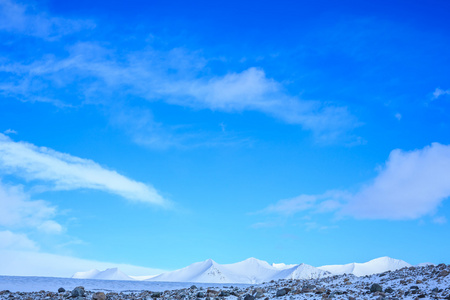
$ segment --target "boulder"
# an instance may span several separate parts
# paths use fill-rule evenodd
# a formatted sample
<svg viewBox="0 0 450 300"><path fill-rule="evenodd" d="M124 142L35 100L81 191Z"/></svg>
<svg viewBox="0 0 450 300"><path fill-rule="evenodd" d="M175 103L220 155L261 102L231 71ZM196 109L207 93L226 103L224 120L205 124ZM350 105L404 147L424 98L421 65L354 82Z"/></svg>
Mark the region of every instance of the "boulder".
<svg viewBox="0 0 450 300"><path fill-rule="evenodd" d="M282 288L284 289L277 290L276 295L278 297L286 295L287 293L291 291L291 289L287 288Z"/></svg>
<svg viewBox="0 0 450 300"><path fill-rule="evenodd" d="M105 293L101 292L97 292L93 294L92 299L93 300L106 300L106 296Z"/></svg>
<svg viewBox="0 0 450 300"><path fill-rule="evenodd" d="M382 288L381 285L375 283L371 285L370 290L371 293L378 292L382 292Z"/></svg>
<svg viewBox="0 0 450 300"><path fill-rule="evenodd" d="M71 293L71 295L73 298L80 297L84 297L85 295L85 290L83 286L79 286L79 287L74 288Z"/></svg>
<svg viewBox="0 0 450 300"><path fill-rule="evenodd" d="M255 297L251 295L247 294L246 294L244 298L244 300L255 300Z"/></svg>

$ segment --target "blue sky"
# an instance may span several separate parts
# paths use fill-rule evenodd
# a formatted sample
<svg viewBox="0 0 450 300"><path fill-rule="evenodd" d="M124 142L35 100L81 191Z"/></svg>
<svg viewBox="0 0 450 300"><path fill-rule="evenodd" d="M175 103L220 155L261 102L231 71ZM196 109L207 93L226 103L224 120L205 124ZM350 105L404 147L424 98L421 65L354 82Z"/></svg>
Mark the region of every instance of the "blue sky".
<svg viewBox="0 0 450 300"><path fill-rule="evenodd" d="M70 276L72 272L118 265L132 276L176 269L210 257L220 263L232 263L252 256L269 262L306 263L317 266L337 263L362 262L385 255L411 262L449 262L450 164L450 74L448 2L377 1L371 4L358 1L246 1L194 1L188 5L182 1L0 1L0 252L11 262L0 268L1 274Z"/></svg>

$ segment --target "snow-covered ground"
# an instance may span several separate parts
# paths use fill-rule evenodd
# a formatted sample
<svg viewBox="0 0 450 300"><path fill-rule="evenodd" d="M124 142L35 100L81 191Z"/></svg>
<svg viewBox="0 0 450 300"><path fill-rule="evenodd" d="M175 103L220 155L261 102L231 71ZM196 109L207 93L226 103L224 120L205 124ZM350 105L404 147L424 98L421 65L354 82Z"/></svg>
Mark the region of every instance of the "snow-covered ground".
<svg viewBox="0 0 450 300"><path fill-rule="evenodd" d="M142 299L149 300L157 298L161 300L177 299L181 300L196 299L201 300L208 299L241 300L272 299L276 298L281 300L320 299L350 300L363 299L450 299L450 265L434 265L405 267L395 271L388 271L383 273L360 277L350 274L336 275L315 279L284 279L274 280L261 284L250 285L210 284L145 281L117 281L82 279L71 279L36 277L18 277L0 276L0 300L38 300L42 299L67 300L76 298L80 300L135 300ZM59 287L66 289L58 292ZM84 288L74 288L82 285Z"/></svg>
<svg viewBox="0 0 450 300"><path fill-rule="evenodd" d="M9 276L0 276L0 291L5 290L9 290L13 292L30 292L43 290L56 292L61 286L67 290L71 290L78 286L82 286L87 290L93 291L114 292L139 291L145 290L154 291L160 291L181 289L190 287L193 283L181 282L159 282L128 280L109 280L87 279L57 278L59 277ZM196 283L197 286L205 288L212 287L216 287L221 288L228 285L226 284ZM249 286L247 285L236 285L233 286Z"/></svg>

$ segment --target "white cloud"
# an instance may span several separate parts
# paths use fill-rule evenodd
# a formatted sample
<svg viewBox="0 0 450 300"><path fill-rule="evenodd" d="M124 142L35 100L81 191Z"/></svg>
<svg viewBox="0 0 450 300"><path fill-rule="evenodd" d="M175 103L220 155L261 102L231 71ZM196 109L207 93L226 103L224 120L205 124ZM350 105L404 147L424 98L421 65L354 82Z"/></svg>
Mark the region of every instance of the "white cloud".
<svg viewBox="0 0 450 300"><path fill-rule="evenodd" d="M0 274L14 276L38 276L71 277L75 272L91 270L95 268L101 270L116 267L128 275L134 275L138 276L147 275L154 275L162 273L167 271L159 269L142 267L128 264L104 262L82 259L74 257L44 253L40 253L35 251L0 250L0 255L2 263L0 265Z"/></svg>
<svg viewBox="0 0 450 300"><path fill-rule="evenodd" d="M74 20L49 16L42 12L38 12L33 9L33 7L20 4L10 0L0 0L0 30L28 35L42 38L51 39L86 28L92 28L96 26L93 22L84 20Z"/></svg>
<svg viewBox="0 0 450 300"><path fill-rule="evenodd" d="M0 134L0 170L9 174L13 174L28 180L39 180L52 184L52 188L59 190L69 190L86 188L100 190L119 195L129 200L154 204L162 206L166 206L170 203L162 197L152 186L132 180L114 171L105 169L95 162L55 151L44 147L38 147L32 144L24 142L15 142L7 136Z"/></svg>
<svg viewBox="0 0 450 300"><path fill-rule="evenodd" d="M161 100L174 105L231 113L246 111L257 111L278 119L289 124L299 125L313 132L317 138L333 140L357 126L357 121L345 108L318 101L306 100L288 94L280 82L268 77L262 69L253 67L239 72L230 72L221 76L210 76L200 75L200 70L205 64L205 59L178 49L166 52L159 52L155 50L130 53L117 57L115 52L91 43L79 43L71 48L70 56L63 58L48 57L30 64L13 64L0 66L0 70L18 78L10 82L4 82L0 89L5 95L28 98L32 101L36 101L35 96L42 88L46 88L46 95L51 94L47 87L63 87L68 84L79 82L79 78L90 78L91 84L80 86L80 93L84 93L86 103L99 103L112 105L104 98L110 98L116 90L115 97L125 92L151 101ZM175 71L167 72L168 68Z"/></svg>
<svg viewBox="0 0 450 300"><path fill-rule="evenodd" d="M433 93L433 99L436 99L444 95L450 95L450 90L443 90L439 88L436 88L434 92Z"/></svg>
<svg viewBox="0 0 450 300"><path fill-rule="evenodd" d="M17 186L7 185L1 182L0 183L0 226L19 228L25 228L30 227L37 228L52 219L56 213L56 207L52 206L48 203L42 200L31 201L29 195L24 192L21 186ZM56 222L52 221L53 223L57 224Z"/></svg>
<svg viewBox="0 0 450 300"><path fill-rule="evenodd" d="M392 151L384 167L373 181L356 193L343 209L341 213L358 218L381 219L416 219L434 213L442 202L450 196L450 146L434 143L431 146L408 152L397 149Z"/></svg>
<svg viewBox="0 0 450 300"><path fill-rule="evenodd" d="M396 119L400 121L402 119L402 115L400 113L396 113L395 116Z"/></svg>
<svg viewBox="0 0 450 300"><path fill-rule="evenodd" d="M37 250L38 246L24 234L17 234L7 230L5 231L0 231L0 250L2 249L15 250ZM2 258L2 264L6 261Z"/></svg>
<svg viewBox="0 0 450 300"><path fill-rule="evenodd" d="M260 212L292 215L300 212L317 213L328 213L333 212L338 216L349 216L359 219L373 219L406 220L416 219L436 213L443 201L450 197L450 145L445 145L434 143L430 146L411 151L393 150L385 164L378 174L371 182L364 186L357 192L352 194L344 191L330 191L320 195L301 195L292 199L282 200L266 208ZM434 223L442 223L446 221L445 217L434 218Z"/></svg>

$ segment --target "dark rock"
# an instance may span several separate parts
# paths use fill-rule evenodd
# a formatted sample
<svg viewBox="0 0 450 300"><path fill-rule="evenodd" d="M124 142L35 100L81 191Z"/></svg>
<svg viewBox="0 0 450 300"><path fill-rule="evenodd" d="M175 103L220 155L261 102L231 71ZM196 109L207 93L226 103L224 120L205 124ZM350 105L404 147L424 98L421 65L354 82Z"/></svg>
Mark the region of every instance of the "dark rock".
<svg viewBox="0 0 450 300"><path fill-rule="evenodd" d="M58 293L64 293L66 290L64 288L60 287L58 290Z"/></svg>
<svg viewBox="0 0 450 300"><path fill-rule="evenodd" d="M391 293L395 291L391 288L391 287L387 287L385 290L385 293Z"/></svg>
<svg viewBox="0 0 450 300"><path fill-rule="evenodd" d="M437 275L440 277L444 277L449 275L449 272L447 270L443 270Z"/></svg>
<svg viewBox="0 0 450 300"><path fill-rule="evenodd" d="M287 288L282 288L284 289L277 290L276 295L278 297L286 295L289 291L290 292L291 289Z"/></svg>
<svg viewBox="0 0 450 300"><path fill-rule="evenodd" d="M414 290L418 290L420 288L417 286L411 286L410 289Z"/></svg>
<svg viewBox="0 0 450 300"><path fill-rule="evenodd" d="M316 289L315 292L317 294L322 294L326 292L326 289L323 287Z"/></svg>
<svg viewBox="0 0 450 300"><path fill-rule="evenodd" d="M92 299L93 300L106 300L106 296L105 293L101 292L97 292L93 294Z"/></svg>
<svg viewBox="0 0 450 300"><path fill-rule="evenodd" d="M153 298L160 298L162 296L162 292L153 292L151 296Z"/></svg>
<svg viewBox="0 0 450 300"><path fill-rule="evenodd" d="M206 295L202 292L198 292L196 296L198 297L196 298L204 298L205 296Z"/></svg>
<svg viewBox="0 0 450 300"><path fill-rule="evenodd" d="M193 285L189 288L191 289L194 290L192 289L197 289L197 286Z"/></svg>
<svg viewBox="0 0 450 300"><path fill-rule="evenodd" d="M226 297L230 296L230 292L228 291L222 291L224 290L220 291L219 296L220 297Z"/></svg>
<svg viewBox="0 0 450 300"><path fill-rule="evenodd" d="M246 294L244 298L244 300L255 300L255 297L251 295L247 294Z"/></svg>
<svg viewBox="0 0 450 300"><path fill-rule="evenodd" d="M370 292L372 293L377 292L382 292L382 288L381 285L374 283L376 284L372 284L370 288Z"/></svg>
<svg viewBox="0 0 450 300"><path fill-rule="evenodd" d="M79 287L74 288L71 293L71 296L74 298L80 297L84 297L85 295L85 290L83 286L79 286Z"/></svg>

